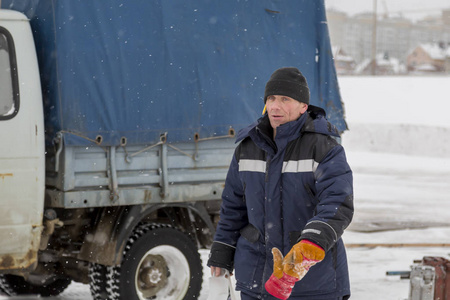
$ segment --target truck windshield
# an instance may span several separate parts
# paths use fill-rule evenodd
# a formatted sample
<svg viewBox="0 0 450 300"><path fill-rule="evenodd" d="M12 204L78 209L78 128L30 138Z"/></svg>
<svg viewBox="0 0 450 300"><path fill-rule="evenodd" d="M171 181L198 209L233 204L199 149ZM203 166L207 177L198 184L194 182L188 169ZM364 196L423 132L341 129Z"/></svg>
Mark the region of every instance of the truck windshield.
<svg viewBox="0 0 450 300"><path fill-rule="evenodd" d="M8 44L8 39L6 35L0 31L0 87L1 91L0 96L0 119L7 119L13 116L16 111L14 98L13 91L13 78L10 55L10 50Z"/></svg>

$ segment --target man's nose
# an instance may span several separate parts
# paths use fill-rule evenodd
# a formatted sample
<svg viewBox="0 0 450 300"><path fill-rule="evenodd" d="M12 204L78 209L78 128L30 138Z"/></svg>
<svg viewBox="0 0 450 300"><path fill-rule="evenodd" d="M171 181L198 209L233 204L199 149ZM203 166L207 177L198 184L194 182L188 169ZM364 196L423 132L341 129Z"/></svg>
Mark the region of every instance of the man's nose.
<svg viewBox="0 0 450 300"><path fill-rule="evenodd" d="M274 109L278 110L280 107L280 101L278 100L274 100L271 104L271 110L275 110Z"/></svg>

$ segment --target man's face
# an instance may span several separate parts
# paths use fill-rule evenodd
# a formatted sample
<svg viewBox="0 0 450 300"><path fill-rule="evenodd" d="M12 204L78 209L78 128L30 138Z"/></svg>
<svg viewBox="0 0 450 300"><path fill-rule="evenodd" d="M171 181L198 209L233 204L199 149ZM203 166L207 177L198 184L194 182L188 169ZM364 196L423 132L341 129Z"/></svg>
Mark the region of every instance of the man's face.
<svg viewBox="0 0 450 300"><path fill-rule="evenodd" d="M275 129L277 127L285 123L298 119L307 109L308 105L287 96L279 95L271 95L267 97L266 106L271 126Z"/></svg>

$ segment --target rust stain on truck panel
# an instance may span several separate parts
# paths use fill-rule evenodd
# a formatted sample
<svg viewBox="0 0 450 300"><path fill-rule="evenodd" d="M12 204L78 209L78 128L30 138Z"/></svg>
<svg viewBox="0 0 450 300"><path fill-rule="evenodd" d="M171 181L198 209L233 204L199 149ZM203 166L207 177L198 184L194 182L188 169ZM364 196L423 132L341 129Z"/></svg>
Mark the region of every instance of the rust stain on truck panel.
<svg viewBox="0 0 450 300"><path fill-rule="evenodd" d="M149 203L150 202L152 198L152 194L151 190L145 190L144 197L144 201L145 203Z"/></svg>
<svg viewBox="0 0 450 300"><path fill-rule="evenodd" d="M5 254L7 255L0 256L0 270L17 270L34 269L35 265L37 261L37 252L32 250L30 250L24 255L19 255L16 257L15 255Z"/></svg>
<svg viewBox="0 0 450 300"><path fill-rule="evenodd" d="M14 258L10 255L4 255L0 261L0 268L3 269L10 269L13 265L14 267Z"/></svg>
<svg viewBox="0 0 450 300"><path fill-rule="evenodd" d="M0 177L3 181L5 178L6 177L11 177L14 175L11 173L0 173Z"/></svg>

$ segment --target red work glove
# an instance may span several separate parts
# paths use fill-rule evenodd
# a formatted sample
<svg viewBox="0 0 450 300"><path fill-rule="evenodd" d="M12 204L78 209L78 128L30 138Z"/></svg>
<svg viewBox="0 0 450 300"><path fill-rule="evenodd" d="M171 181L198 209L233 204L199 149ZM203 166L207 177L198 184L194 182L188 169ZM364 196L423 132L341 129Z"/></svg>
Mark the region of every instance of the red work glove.
<svg viewBox="0 0 450 300"><path fill-rule="evenodd" d="M296 282L302 279L306 274L311 266L324 259L325 251L319 246L307 240L303 240L294 245L284 259L282 253L277 248L273 248L272 251L274 262L274 270L272 275L266 283L265 286L266 290L272 295L280 299L284 300L288 299Z"/></svg>
<svg viewBox="0 0 450 300"><path fill-rule="evenodd" d="M272 251L274 263L274 269L273 273L269 279L265 284L266 290L272 295L278 298L283 300L288 299L295 284L295 282L299 280L295 277L284 273L283 270L283 256L280 250L276 248L272 248Z"/></svg>

